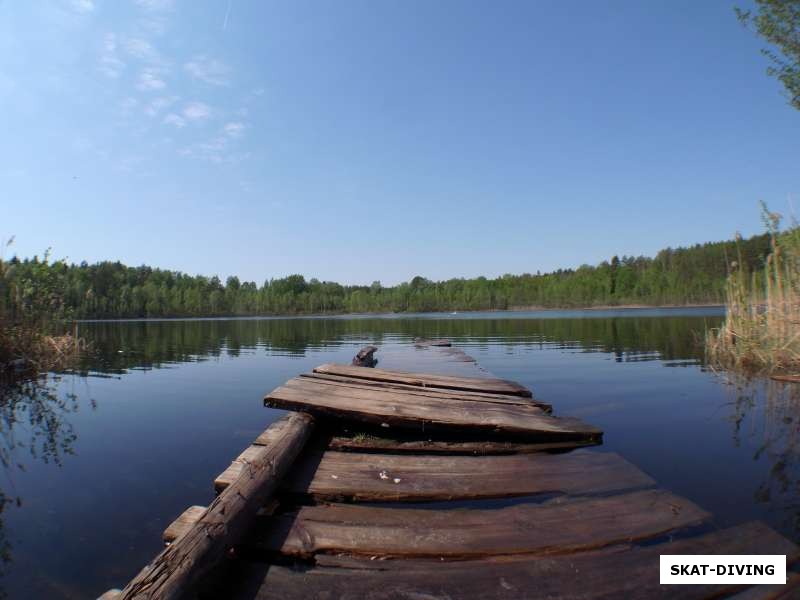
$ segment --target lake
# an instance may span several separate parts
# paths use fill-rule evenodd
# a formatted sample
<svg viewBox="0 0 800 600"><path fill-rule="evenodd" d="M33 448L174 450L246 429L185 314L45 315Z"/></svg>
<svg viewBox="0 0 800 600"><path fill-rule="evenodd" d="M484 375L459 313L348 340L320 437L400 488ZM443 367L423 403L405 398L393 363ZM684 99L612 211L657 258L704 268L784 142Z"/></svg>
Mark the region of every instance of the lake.
<svg viewBox="0 0 800 600"><path fill-rule="evenodd" d="M110 587L121 587L161 549L161 531L190 504L207 504L213 497L212 480L281 412L262 407L263 395L292 376L326 362L349 362L358 349L367 342L379 345L379 367L473 374L483 371L519 382L533 390L535 396L553 405L555 414L577 416L605 430L603 450L616 451L655 478L662 486L694 501L713 513L719 526L760 519L800 543L798 468L798 392L792 385L766 381L742 382L707 369L703 362L702 338L705 327L719 325L723 311L717 308L691 308L286 318L95 322L80 324L80 332L91 344L91 353L83 359L79 374L56 375L3 399L3 493L10 499L2 513L0 545L7 558L0 584L9 598L94 598ZM412 343L414 337L447 338L477 360L477 365L437 348L418 349Z"/></svg>

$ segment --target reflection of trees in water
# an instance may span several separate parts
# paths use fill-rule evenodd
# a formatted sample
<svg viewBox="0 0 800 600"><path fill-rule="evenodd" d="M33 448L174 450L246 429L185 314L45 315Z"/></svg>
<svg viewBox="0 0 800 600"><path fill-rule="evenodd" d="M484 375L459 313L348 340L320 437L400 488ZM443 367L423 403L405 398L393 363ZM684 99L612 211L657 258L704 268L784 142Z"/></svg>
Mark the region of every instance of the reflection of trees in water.
<svg viewBox="0 0 800 600"><path fill-rule="evenodd" d="M0 462L4 470L5 480L0 486L0 561L7 564L11 559L11 546L4 527L3 513L11 507L22 505L23 499L14 491L14 472L25 470L24 463L28 457L48 463L61 464L64 457L73 453L73 445L77 437L67 416L78 410L77 397L73 394L59 393L58 386L60 376L51 374L25 380L0 380ZM0 566L0 575L4 572Z"/></svg>
<svg viewBox="0 0 800 600"><path fill-rule="evenodd" d="M791 516L791 522L785 524L800 535L800 451L800 385L761 379L751 380L730 374L725 377L735 395L732 419L734 426L733 436L736 447L740 446L747 440L755 444L754 461L765 460L769 466L769 474L755 492L755 500Z"/></svg>
<svg viewBox="0 0 800 600"><path fill-rule="evenodd" d="M713 319L698 317L647 317L556 319L475 318L461 319L404 317L400 318L332 318L113 322L82 324L82 334L88 338L95 352L85 358L82 367L85 371L120 373L130 368L156 368L164 364L200 360L225 354L236 356L244 349L263 348L268 351L303 356L309 349L338 347L354 339L380 343L396 336L438 338L451 338L456 345L486 347L491 344L553 347L568 351L613 353L619 362L660 359L670 361L683 360L695 364L703 361L702 334Z"/></svg>

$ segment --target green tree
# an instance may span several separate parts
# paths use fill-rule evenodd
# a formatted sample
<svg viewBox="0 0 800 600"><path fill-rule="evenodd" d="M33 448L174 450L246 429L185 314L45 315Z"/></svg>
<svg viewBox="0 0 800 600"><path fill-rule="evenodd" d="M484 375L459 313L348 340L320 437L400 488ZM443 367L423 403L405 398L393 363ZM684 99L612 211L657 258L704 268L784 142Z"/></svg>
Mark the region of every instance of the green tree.
<svg viewBox="0 0 800 600"><path fill-rule="evenodd" d="M800 0L755 0L758 12L735 8L737 16L744 25L753 27L757 33L776 49L770 48L762 48L762 53L768 57L772 63L767 72L781 81L785 88L791 105L800 110Z"/></svg>

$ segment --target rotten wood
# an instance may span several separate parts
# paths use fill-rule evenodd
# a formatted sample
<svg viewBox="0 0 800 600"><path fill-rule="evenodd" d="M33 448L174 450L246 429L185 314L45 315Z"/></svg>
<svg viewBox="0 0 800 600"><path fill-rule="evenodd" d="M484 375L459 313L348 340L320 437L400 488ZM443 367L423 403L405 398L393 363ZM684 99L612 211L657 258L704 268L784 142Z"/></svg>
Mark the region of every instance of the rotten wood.
<svg viewBox="0 0 800 600"><path fill-rule="evenodd" d="M216 497L202 516L190 529L165 549L122 590L119 600L143 599L158 599L162 600L192 597L202 577L219 564L230 548L237 544L249 530L258 511L269 499L303 447L313 428L313 419L306 414L296 413L285 416L271 426L273 443L261 448L261 452L250 462L235 481Z"/></svg>
<svg viewBox="0 0 800 600"><path fill-rule="evenodd" d="M654 538L671 531L701 524L710 518L710 514L689 501L662 490L645 490L625 494L565 501L557 500L542 504L526 503L490 510L439 510L388 508L342 504L301 507L296 513L280 515L269 520L269 525L255 543L257 547L269 551L308 559L319 553L360 555L374 557L434 557L442 559L459 559L519 554L569 553Z"/></svg>
<svg viewBox="0 0 800 600"><path fill-rule="evenodd" d="M373 600L418 600L422 598L457 598L461 600L541 600L559 598L590 600L650 600L654 598L693 600L726 597L741 590L742 586L719 584L662 586L659 581L659 560L661 554L786 554L788 563L796 561L800 555L796 546L762 523L754 522L707 534L645 546L624 545L575 554L548 556L520 556L508 558L443 562L436 560L374 560L318 555L315 567L300 569L257 563L241 563L235 576L228 581L227 596L235 600L341 600L367 597ZM794 597L798 583L793 576L789 582L794 591L775 586L756 586L740 592L742 599L759 600Z"/></svg>
<svg viewBox="0 0 800 600"><path fill-rule="evenodd" d="M322 373L420 386L460 390L506 394L527 397L531 397L531 391L516 382L493 378L481 378L461 377L433 374L425 374L379 369L372 369L368 371L347 365L327 364L314 369L314 373Z"/></svg>
<svg viewBox="0 0 800 600"><path fill-rule="evenodd" d="M325 500L411 502L498 498L546 494L565 494L578 495L597 494L644 488L655 485L654 480L617 454L586 451L578 451L565 454L534 454L499 456L433 456L370 454L329 451L320 456L314 453L304 454L281 486L285 493Z"/></svg>

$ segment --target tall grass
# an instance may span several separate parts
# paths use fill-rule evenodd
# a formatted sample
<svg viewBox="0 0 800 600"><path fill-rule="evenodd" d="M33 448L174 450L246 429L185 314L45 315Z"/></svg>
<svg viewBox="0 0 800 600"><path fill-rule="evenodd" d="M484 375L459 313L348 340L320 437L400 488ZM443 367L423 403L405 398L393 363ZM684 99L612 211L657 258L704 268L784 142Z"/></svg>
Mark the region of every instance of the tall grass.
<svg viewBox="0 0 800 600"><path fill-rule="evenodd" d="M726 316L721 328L709 330L706 335L706 351L709 362L718 367L754 374L800 373L800 228L795 221L788 230L780 230L781 215L770 212L762 202L763 218L771 237L771 250L762 270L750 272L746 269L740 255L731 264L731 270L726 285Z"/></svg>

